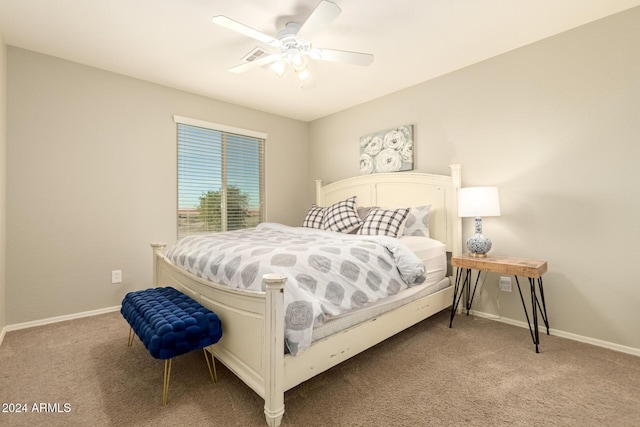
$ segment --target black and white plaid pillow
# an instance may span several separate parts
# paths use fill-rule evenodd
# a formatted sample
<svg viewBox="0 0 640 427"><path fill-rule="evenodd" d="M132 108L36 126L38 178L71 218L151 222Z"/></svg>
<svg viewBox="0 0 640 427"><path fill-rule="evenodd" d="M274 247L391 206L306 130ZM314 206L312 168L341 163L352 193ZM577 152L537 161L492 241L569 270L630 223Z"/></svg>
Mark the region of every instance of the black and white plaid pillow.
<svg viewBox="0 0 640 427"><path fill-rule="evenodd" d="M319 207L317 205L313 204L309 209L303 222L302 227L312 228L319 229L323 229L323 223L325 211L325 208Z"/></svg>
<svg viewBox="0 0 640 427"><path fill-rule="evenodd" d="M326 208L323 229L344 233L349 233L357 228L361 222L356 209L356 197L354 196L342 201L334 204Z"/></svg>
<svg viewBox="0 0 640 427"><path fill-rule="evenodd" d="M360 235L382 235L396 238L398 237L404 222L409 212L409 208L389 209L381 209L377 208L370 211L357 233Z"/></svg>

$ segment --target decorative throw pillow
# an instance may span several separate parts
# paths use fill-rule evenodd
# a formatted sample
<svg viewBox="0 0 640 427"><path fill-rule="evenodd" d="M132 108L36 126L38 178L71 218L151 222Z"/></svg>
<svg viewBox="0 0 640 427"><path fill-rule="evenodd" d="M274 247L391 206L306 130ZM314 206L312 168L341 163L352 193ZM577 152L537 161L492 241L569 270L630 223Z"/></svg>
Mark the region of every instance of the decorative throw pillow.
<svg viewBox="0 0 640 427"><path fill-rule="evenodd" d="M374 208L369 213L359 230L357 234L364 235L382 235L392 237L398 237L405 220L409 212L409 208L385 209Z"/></svg>
<svg viewBox="0 0 640 427"><path fill-rule="evenodd" d="M423 206L410 208L409 215L408 213L403 234L405 236L417 236L430 237L429 232L429 218L431 205L427 205Z"/></svg>
<svg viewBox="0 0 640 427"><path fill-rule="evenodd" d="M325 211L325 208L319 207L317 205L313 204L309 209L303 222L302 227L312 228L319 229L323 229L323 223Z"/></svg>
<svg viewBox="0 0 640 427"><path fill-rule="evenodd" d="M360 226L361 222L356 209L356 197L354 196L342 201L334 204L326 208L324 216L323 227L324 229L343 233L349 233Z"/></svg>

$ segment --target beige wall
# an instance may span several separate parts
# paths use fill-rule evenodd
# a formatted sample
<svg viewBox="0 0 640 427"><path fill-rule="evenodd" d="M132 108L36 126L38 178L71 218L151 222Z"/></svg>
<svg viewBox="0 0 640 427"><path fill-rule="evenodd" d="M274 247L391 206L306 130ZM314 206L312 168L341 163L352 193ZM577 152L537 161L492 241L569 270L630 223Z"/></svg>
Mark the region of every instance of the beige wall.
<svg viewBox="0 0 640 427"><path fill-rule="evenodd" d="M13 47L8 47L7 98L8 105L7 170L7 323L14 324L119 305L126 292L151 285L151 250L148 243L157 241L174 242L176 235L176 126L172 119L174 114L267 133L267 219L291 225L300 223L312 198L309 191L311 179L308 174L308 127L306 123L213 100ZM111 285L111 270L122 269L124 284Z"/></svg>
<svg viewBox="0 0 640 427"><path fill-rule="evenodd" d="M311 123L310 134L312 163L311 176L331 181L358 174L358 138L364 134L404 124L414 124L416 139L415 155L417 171L448 174L448 164L463 163L463 186L495 185L500 188L502 217L484 219L484 233L493 240L495 254L544 259L549 261L549 270L544 279L551 328L575 335L640 350L640 309L640 281L634 268L639 252L635 245L640 235L638 184L640 177L640 8L634 9L565 33ZM497 292L497 276L490 276L473 306L478 311L520 321L525 321L518 293ZM472 232L471 220L464 219L464 238Z"/></svg>
<svg viewBox="0 0 640 427"><path fill-rule="evenodd" d="M2 340L2 331L7 324L6 311L6 229L6 161L6 46L0 33L0 344Z"/></svg>

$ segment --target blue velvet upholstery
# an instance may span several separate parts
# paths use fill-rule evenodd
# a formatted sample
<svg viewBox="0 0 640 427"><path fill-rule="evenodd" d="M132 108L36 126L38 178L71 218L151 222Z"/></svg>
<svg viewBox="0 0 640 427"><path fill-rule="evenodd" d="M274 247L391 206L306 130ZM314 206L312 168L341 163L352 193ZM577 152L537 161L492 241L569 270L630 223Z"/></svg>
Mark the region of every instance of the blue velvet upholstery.
<svg viewBox="0 0 640 427"><path fill-rule="evenodd" d="M206 347L217 342L222 336L221 322L216 314L204 307L194 300L171 287L164 287L132 292L128 293L122 301L121 313L153 357L159 359L169 359L190 351Z"/></svg>

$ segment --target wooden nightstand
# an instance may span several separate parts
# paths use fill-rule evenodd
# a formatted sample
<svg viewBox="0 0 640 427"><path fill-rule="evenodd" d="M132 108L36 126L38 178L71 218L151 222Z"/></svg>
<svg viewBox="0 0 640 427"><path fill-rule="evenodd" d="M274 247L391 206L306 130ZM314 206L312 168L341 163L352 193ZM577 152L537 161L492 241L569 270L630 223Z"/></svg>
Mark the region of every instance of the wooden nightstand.
<svg viewBox="0 0 640 427"><path fill-rule="evenodd" d="M481 271L514 276L516 281L534 345L538 354L539 337L538 324L538 308L549 336L549 326L543 289L542 276L547 270L547 262L543 261L518 258L495 256L489 256L482 258L474 257L467 254L459 256L455 256L451 258L452 267L457 267L452 308L450 320L450 328L452 323L463 293L465 293L465 307L468 315L472 304ZM531 309L533 322L532 326L517 276L527 277L529 280L531 296ZM477 270L478 272L472 292L471 293L472 270ZM536 290L536 281L539 289L539 299ZM461 285L462 275L464 278Z"/></svg>

